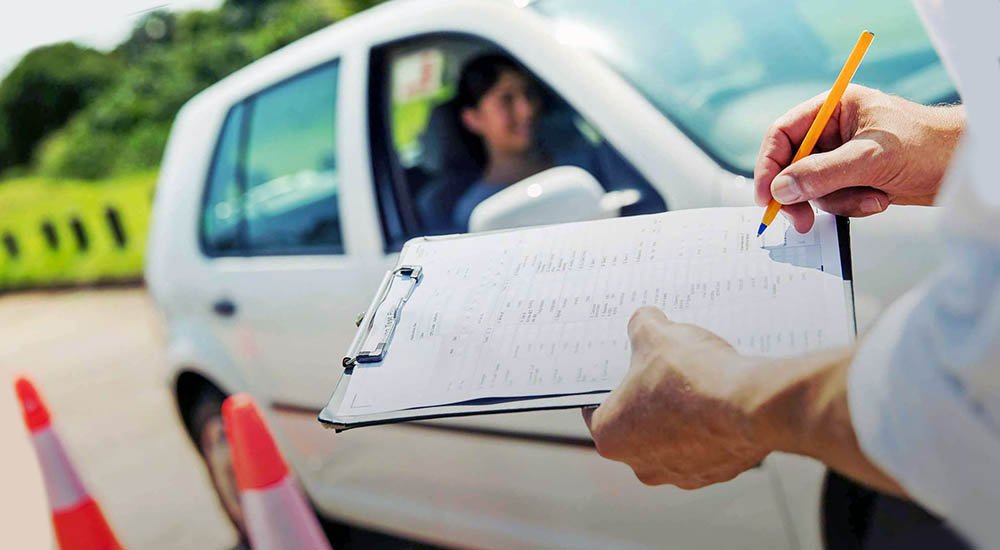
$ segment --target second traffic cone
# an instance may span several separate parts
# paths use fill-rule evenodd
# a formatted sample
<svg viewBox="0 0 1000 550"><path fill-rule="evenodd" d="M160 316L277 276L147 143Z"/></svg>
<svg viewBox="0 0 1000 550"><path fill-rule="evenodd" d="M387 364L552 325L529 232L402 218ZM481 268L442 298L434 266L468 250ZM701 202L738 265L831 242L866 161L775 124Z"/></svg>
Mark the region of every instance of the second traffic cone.
<svg viewBox="0 0 1000 550"><path fill-rule="evenodd" d="M266 426L258 408L252 397L246 394L237 394L226 399L222 407L225 430L232 454L234 472L239 489L244 521L252 547L257 550L284 549L330 549L329 544L318 523L317 519L296 482Z"/></svg>
<svg viewBox="0 0 1000 550"><path fill-rule="evenodd" d="M106 521L98 505L86 490L71 463L56 433L52 427L49 413L33 383L22 374L15 379L15 390L21 404L24 421L31 434L31 439L39 461L45 485L57 541L61 549L116 550L121 546Z"/></svg>

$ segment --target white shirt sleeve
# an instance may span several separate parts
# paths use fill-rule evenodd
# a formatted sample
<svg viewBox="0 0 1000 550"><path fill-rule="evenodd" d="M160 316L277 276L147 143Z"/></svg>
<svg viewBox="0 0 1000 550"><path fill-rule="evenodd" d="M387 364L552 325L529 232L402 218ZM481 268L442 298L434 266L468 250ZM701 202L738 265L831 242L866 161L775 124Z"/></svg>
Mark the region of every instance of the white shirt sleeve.
<svg viewBox="0 0 1000 550"><path fill-rule="evenodd" d="M992 547L1000 543L1000 341L1000 218L995 210L977 201L971 186L961 184L951 190L945 218L955 222L948 230L947 255L940 271L895 303L864 338L849 370L848 397L851 416L860 445L869 458L893 478L917 501L947 520L977 546Z"/></svg>
<svg viewBox="0 0 1000 550"><path fill-rule="evenodd" d="M941 270L890 308L862 342L848 375L848 400L855 431L863 451L915 499L950 522L976 546L989 548L1000 546L1000 183L995 164L1000 144L1000 71L997 62L1000 51L1000 4L993 2L914 0L941 59L962 96L968 124L960 152L953 159L949 181L942 189L939 199L945 209L942 227L947 252Z"/></svg>

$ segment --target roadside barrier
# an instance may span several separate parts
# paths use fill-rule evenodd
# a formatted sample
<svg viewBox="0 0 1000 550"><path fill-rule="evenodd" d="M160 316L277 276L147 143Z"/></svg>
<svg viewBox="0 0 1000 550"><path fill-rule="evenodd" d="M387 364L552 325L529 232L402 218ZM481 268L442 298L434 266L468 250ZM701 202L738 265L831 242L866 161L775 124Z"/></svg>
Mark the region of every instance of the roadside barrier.
<svg viewBox="0 0 1000 550"><path fill-rule="evenodd" d="M151 212L150 196L155 186L155 173L145 173L106 182L57 182L45 180L20 180L4 183L0 188L0 291L51 286L137 281L141 280L145 247Z"/></svg>
<svg viewBox="0 0 1000 550"><path fill-rule="evenodd" d="M39 461L45 485L57 541L61 550L107 550L120 549L121 545L107 523L98 504L89 494L72 465L51 423L50 415L35 386L28 378L22 375L15 378L15 390L21 404L23 416Z"/></svg>
<svg viewBox="0 0 1000 550"><path fill-rule="evenodd" d="M314 514L276 445L253 398L246 394L237 394L226 399L222 408L225 431L231 450L235 477L239 488L244 521L252 548L259 550L282 549L329 549L330 545L322 531Z"/></svg>

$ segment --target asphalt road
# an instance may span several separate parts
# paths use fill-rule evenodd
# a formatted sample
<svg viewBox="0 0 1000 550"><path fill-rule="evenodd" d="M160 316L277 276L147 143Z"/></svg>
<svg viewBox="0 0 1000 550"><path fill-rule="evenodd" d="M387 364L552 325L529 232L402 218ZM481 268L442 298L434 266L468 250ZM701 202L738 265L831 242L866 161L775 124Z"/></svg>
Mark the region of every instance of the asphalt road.
<svg viewBox="0 0 1000 550"><path fill-rule="evenodd" d="M0 546L10 548L51 548L53 539L39 470L13 394L12 377L19 371L33 376L50 408L55 425L84 482L103 508L110 524L126 548L231 548L237 540L212 492L209 479L174 410L166 382L162 330L150 299L143 289L127 289L0 295L0 371L8 389L0 392L0 445L4 455L0 468Z"/></svg>

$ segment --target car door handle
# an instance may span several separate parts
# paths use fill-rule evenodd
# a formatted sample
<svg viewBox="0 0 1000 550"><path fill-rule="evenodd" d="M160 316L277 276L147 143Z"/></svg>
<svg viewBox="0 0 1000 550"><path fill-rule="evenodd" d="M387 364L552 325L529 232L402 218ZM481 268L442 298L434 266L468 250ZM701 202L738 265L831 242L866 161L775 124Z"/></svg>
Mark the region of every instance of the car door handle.
<svg viewBox="0 0 1000 550"><path fill-rule="evenodd" d="M235 303L228 299L220 299L214 303L212 307L214 312L219 316L224 317L232 317L236 312L237 308Z"/></svg>

